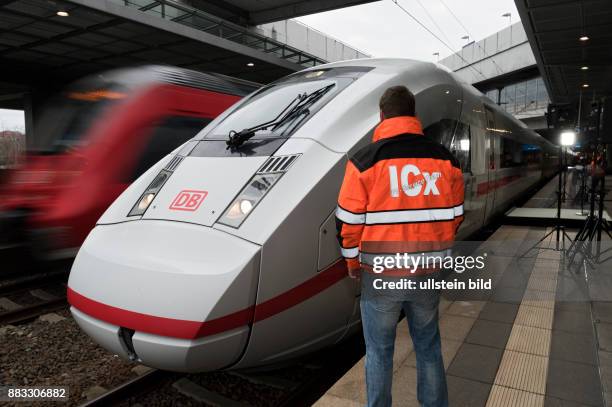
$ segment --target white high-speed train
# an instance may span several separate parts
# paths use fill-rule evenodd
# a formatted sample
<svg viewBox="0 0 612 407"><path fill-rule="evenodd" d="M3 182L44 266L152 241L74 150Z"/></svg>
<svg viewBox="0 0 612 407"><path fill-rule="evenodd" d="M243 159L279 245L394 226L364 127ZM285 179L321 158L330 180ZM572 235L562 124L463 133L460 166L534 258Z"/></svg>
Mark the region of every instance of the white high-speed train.
<svg viewBox="0 0 612 407"><path fill-rule="evenodd" d="M69 278L68 296L74 318L86 333L111 352L157 368L179 371L204 371L262 366L282 361L338 342L360 328L359 284L347 276L336 238L334 211L348 155L369 142L379 119L378 100L387 87L404 84L416 94L417 112L428 135L449 146L463 165L466 186L465 219L458 237L464 237L482 227L495 214L509 205L513 199L556 169L553 146L440 65L401 59L364 59L317 66L285 77L244 98L204 128L197 136L153 166L135 182L104 212L78 253Z"/></svg>

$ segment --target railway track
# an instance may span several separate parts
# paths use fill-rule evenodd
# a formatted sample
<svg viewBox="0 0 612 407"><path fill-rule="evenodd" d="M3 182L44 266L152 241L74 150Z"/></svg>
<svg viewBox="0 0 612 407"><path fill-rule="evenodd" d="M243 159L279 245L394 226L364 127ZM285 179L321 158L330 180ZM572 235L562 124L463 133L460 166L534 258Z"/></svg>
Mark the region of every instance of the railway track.
<svg viewBox="0 0 612 407"><path fill-rule="evenodd" d="M281 369L268 371L235 371L199 374L183 374L156 370L152 370L80 405L82 407L141 404L146 405L160 405L189 403L191 405L202 405L224 407L266 406L277 407L291 407L310 406L364 355L364 346L360 335L356 335L337 346L317 353L302 361Z"/></svg>
<svg viewBox="0 0 612 407"><path fill-rule="evenodd" d="M32 305L22 306L19 308L12 310L0 312L0 325L16 325L29 322L39 317L39 316L65 308L68 304L65 297L46 301Z"/></svg>
<svg viewBox="0 0 612 407"><path fill-rule="evenodd" d="M67 301L65 295L65 283L67 279L68 273L61 271L57 271L38 275L34 275L15 280L5 281L0 284L0 325L16 325L29 322L44 314L56 311L67 307Z"/></svg>
<svg viewBox="0 0 612 407"><path fill-rule="evenodd" d="M132 397L136 397L145 393L156 390L158 386L166 381L171 379L174 373L157 370L152 370L132 379L92 400L86 402L80 405L80 407L92 407L116 405Z"/></svg>
<svg viewBox="0 0 612 407"><path fill-rule="evenodd" d="M39 274L32 274L21 278L7 279L0 281L0 297L6 296L8 294L40 287L51 284L65 282L68 276L68 272L61 270L63 271L55 271Z"/></svg>

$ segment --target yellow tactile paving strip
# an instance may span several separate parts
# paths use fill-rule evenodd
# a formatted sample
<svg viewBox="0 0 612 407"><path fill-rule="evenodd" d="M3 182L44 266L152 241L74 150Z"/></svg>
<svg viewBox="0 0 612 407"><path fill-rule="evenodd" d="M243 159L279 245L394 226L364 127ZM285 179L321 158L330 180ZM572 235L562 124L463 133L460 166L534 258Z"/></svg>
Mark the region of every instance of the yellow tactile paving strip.
<svg viewBox="0 0 612 407"><path fill-rule="evenodd" d="M530 277L505 350L487 402L487 407L543 407L546 384L551 338L557 280L561 253L548 250L540 250L535 260L534 267Z"/></svg>
<svg viewBox="0 0 612 407"><path fill-rule="evenodd" d="M519 308L515 321L515 324L529 327L534 327L546 329L551 329L552 327L554 310L549 308L537 307L522 304Z"/></svg>
<svg viewBox="0 0 612 407"><path fill-rule="evenodd" d="M556 278L552 278L544 276L537 275L537 276L532 275L529 280L527 288L531 290L551 292L556 292L556 286L557 282Z"/></svg>
<svg viewBox="0 0 612 407"><path fill-rule="evenodd" d="M532 272L532 277L537 278L552 278L556 280L558 271L558 266L552 267L549 266L545 267L535 267Z"/></svg>
<svg viewBox="0 0 612 407"><path fill-rule="evenodd" d="M527 289L523 297L522 304L535 307L541 307L550 309L554 309L555 296L555 292L542 291Z"/></svg>
<svg viewBox="0 0 612 407"><path fill-rule="evenodd" d="M543 356L548 356L551 338L551 330L545 329L515 324L512 330L505 349L519 352Z"/></svg>
<svg viewBox="0 0 612 407"><path fill-rule="evenodd" d="M542 395L518 390L500 386L494 385L491 391L488 404L500 407L512 407L516 406L527 407L538 407L544 405L544 396Z"/></svg>
<svg viewBox="0 0 612 407"><path fill-rule="evenodd" d="M532 393L545 394L545 390L548 362L548 358L541 356L534 355L506 350L504 353L494 384L515 389L527 391ZM493 406L490 403L486 406Z"/></svg>

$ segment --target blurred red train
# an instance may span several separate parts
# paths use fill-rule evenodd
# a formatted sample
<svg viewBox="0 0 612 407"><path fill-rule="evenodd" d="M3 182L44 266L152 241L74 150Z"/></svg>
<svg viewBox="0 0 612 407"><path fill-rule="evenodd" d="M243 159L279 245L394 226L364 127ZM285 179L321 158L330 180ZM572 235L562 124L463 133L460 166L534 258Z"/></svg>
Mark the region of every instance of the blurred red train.
<svg viewBox="0 0 612 407"><path fill-rule="evenodd" d="M72 86L45 109L36 131L36 151L29 154L23 167L14 171L0 190L0 248L25 250L37 256L43 254L45 258L69 258L73 256L101 214L129 184L165 155L195 135L214 118L244 96L258 88L257 84L216 74L208 74L167 66L146 66L111 71L81 80Z"/></svg>

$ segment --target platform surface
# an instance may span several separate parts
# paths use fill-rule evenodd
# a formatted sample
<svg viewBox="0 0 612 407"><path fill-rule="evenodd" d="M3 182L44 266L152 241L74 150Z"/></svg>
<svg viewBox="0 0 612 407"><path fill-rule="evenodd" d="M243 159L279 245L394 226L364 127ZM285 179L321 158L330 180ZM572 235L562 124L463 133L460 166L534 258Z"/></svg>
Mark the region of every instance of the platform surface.
<svg viewBox="0 0 612 407"><path fill-rule="evenodd" d="M536 208L522 207L520 208L513 208L506 213L506 217L513 218L522 218L545 219L553 220L557 218L557 208ZM584 215L579 215L580 209L574 209L562 208L561 211L560 216L562 220L583 221L586 217L588 213L587 209L584 210ZM609 221L612 221L612 219L605 209L603 212L603 218Z"/></svg>
<svg viewBox="0 0 612 407"><path fill-rule="evenodd" d="M565 407L612 405L612 260L607 260L594 273L587 275L584 268L568 266L568 257L555 249L554 233L536 249L525 255L526 249L550 230L544 227L507 225L501 227L483 244L490 245L489 268L497 288L484 300L468 300L445 295L440 304L440 324L443 356L449 392L450 406ZM416 396L417 373L414 353L406 322L402 320L398 325L394 361L393 406L419 406ZM365 356L316 402L317 407L363 406L366 402ZM542 194L536 195L537 200L528 202L527 206L542 207L541 202L551 202ZM555 192L548 184L544 189ZM577 232L569 230L570 237ZM525 242L522 247L515 242ZM574 207L566 210L576 212ZM607 183L612 187L612 178Z"/></svg>

